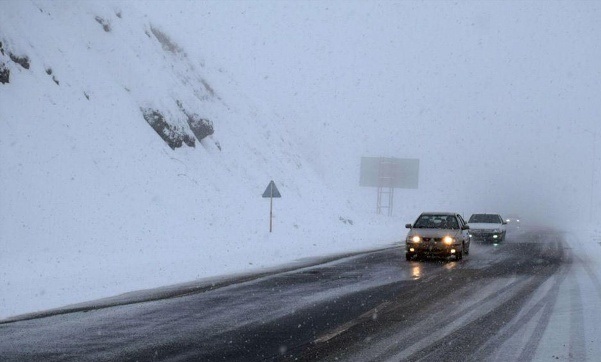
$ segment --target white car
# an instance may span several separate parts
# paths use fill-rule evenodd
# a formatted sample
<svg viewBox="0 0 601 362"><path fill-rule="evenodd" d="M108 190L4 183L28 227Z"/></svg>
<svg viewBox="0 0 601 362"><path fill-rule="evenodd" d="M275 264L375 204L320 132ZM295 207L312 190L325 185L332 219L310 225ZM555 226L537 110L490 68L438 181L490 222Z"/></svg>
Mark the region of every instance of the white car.
<svg viewBox="0 0 601 362"><path fill-rule="evenodd" d="M468 221L471 238L475 240L498 242L504 241L506 236L506 226L507 222L498 214L491 214L485 213L483 214L472 214Z"/></svg>

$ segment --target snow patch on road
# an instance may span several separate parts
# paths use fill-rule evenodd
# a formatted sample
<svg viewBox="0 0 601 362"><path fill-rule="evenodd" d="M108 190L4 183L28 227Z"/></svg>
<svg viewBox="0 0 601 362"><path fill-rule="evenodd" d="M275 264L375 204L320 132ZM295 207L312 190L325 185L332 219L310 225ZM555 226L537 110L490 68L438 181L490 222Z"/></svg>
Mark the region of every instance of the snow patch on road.
<svg viewBox="0 0 601 362"><path fill-rule="evenodd" d="M572 253L572 261L565 277L560 286L550 320L543 334L534 358L535 361L561 360L568 361L593 361L598 359L601 354L601 246L597 241L601 236L601 231L584 227L575 231L566 233L566 242Z"/></svg>

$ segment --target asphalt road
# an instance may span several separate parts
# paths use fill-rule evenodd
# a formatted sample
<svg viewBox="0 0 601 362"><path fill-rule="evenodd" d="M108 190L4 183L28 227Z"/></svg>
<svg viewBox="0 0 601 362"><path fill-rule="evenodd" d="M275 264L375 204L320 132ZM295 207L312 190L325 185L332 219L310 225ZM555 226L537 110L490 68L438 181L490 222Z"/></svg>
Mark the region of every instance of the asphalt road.
<svg viewBox="0 0 601 362"><path fill-rule="evenodd" d="M157 360L242 361L303 360L381 361L532 360L542 332L547 325L561 282L572 259L560 233L548 230L533 230L508 233L507 241L499 245L472 243L471 253L459 262L452 260L424 260L407 262L400 247L343 258L324 264L276 274L187 295L155 301L45 317L0 324L0 361L42 360L47 361L152 361ZM515 335L527 336L516 340Z"/></svg>

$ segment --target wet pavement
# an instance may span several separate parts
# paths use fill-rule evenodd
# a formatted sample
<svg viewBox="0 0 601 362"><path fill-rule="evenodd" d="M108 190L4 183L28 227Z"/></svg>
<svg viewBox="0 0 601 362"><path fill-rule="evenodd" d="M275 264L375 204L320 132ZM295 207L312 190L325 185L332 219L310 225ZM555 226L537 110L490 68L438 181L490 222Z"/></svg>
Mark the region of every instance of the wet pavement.
<svg viewBox="0 0 601 362"><path fill-rule="evenodd" d="M503 347L514 334L525 328L544 328L565 269L572 259L560 233L547 230L523 230L510 234L501 245L473 243L470 254L460 261L432 259L407 262L400 247L346 257L323 264L280 273L167 299L58 315L0 324L0 361L38 360L53 361L119 361L181 360L224 361L305 360L484 360L511 355L522 360L531 360L538 342L534 334L518 345L513 342L510 349ZM535 304L531 299L536 293L539 299Z"/></svg>

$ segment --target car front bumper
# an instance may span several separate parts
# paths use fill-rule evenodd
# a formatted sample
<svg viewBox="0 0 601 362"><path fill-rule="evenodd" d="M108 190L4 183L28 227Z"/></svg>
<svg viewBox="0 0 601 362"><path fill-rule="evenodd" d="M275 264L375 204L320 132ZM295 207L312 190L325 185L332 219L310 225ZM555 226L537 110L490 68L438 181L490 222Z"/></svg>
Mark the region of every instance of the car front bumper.
<svg viewBox="0 0 601 362"><path fill-rule="evenodd" d="M496 232L485 230L473 230L470 232L471 238L472 240L485 241L493 241L491 242L502 240L503 236L503 232Z"/></svg>
<svg viewBox="0 0 601 362"><path fill-rule="evenodd" d="M440 242L432 243L420 243L411 243L406 245L406 253L415 255L419 254L421 255L444 256L448 256L455 255L460 249L460 244L454 244L448 245Z"/></svg>

